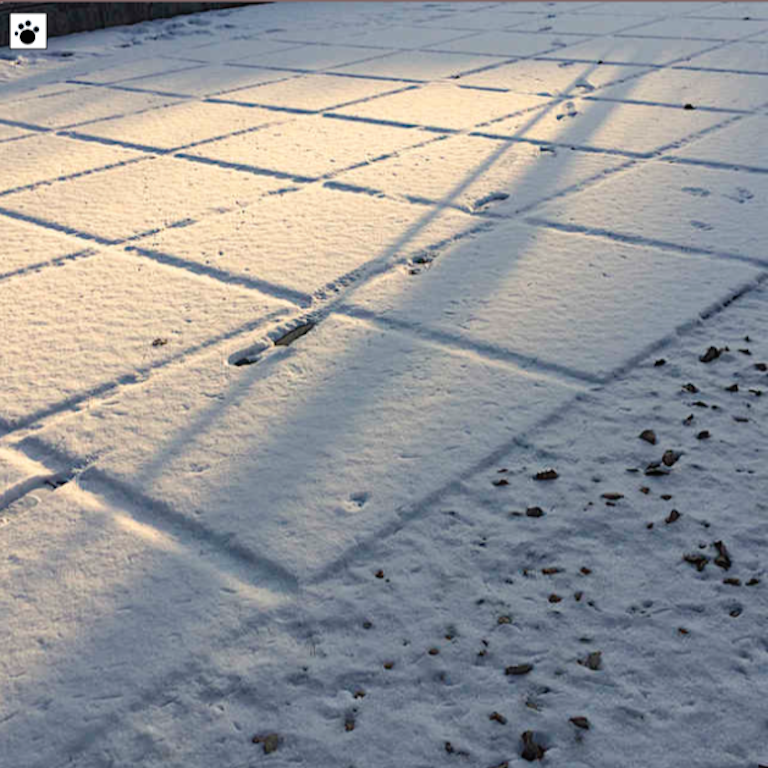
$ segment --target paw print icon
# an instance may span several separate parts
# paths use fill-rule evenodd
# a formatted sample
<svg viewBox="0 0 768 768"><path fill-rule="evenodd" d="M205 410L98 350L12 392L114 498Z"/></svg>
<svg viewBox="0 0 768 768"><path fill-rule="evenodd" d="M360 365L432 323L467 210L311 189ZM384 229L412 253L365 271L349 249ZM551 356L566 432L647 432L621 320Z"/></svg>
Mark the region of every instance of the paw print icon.
<svg viewBox="0 0 768 768"><path fill-rule="evenodd" d="M47 15L43 13L16 14L12 13L8 15L10 20L10 49L29 49L42 50L47 49Z"/></svg>

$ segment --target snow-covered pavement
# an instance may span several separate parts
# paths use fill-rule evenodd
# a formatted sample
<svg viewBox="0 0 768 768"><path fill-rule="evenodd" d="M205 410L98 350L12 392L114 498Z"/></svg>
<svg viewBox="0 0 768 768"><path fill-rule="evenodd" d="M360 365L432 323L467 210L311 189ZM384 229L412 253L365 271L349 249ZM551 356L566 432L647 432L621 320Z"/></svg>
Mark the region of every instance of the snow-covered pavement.
<svg viewBox="0 0 768 768"><path fill-rule="evenodd" d="M47 53L0 53L0 766L12 768L232 768L303 765L319 768L510 768L534 763L565 768L755 768L768 765L768 462L768 2L373 3L264 4L52 39Z"/></svg>

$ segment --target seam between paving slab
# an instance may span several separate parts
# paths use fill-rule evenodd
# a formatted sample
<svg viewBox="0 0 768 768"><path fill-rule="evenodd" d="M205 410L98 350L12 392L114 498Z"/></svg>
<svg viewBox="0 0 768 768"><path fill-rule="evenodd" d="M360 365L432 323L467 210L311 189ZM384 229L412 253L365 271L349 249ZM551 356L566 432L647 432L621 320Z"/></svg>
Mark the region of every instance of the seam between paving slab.
<svg viewBox="0 0 768 768"><path fill-rule="evenodd" d="M141 255L149 257L166 264L199 274L204 273L216 279L223 279L229 282L236 282L249 288L253 288L272 295L278 295L283 298L296 301L299 306L306 305L308 298L311 303L312 298L305 295L297 295L289 289L285 289L281 286L273 286L260 281L249 280L244 282L236 278L231 279L227 273L212 272L208 270L201 270L198 265L193 265L197 268L192 269L192 265L181 259L154 251L149 251L130 247L125 250L131 250ZM701 249L682 249L678 246L661 242L637 240L643 244L675 250L681 250L686 253L694 253L699 252L709 255L729 258L733 257L755 263L747 257ZM372 266L363 282L355 281L355 287L359 287L372 277L407 261L407 258L396 259L393 264L391 257L387 256L384 261L389 262L383 270L375 267L375 262L380 262L381 258L373 259L354 272L359 272L367 267ZM609 174L596 176L574 185L567 190L563 190L535 203L528 207L529 210L545 203L554 197L561 197L567 194L577 192L586 186L589 181L597 182ZM60 403L50 409L34 415L32 419L25 420L23 426L38 421L46 416L70 409L75 403L66 402ZM117 382L109 382L104 385L98 387L90 392L75 398L78 404L90 398L97 398L111 392ZM618 233L605 233L594 230L590 231L584 228L574 228L565 230L585 234L610 236L615 235L615 239L626 241L626 237ZM725 123L710 127L694 135L690 135L676 144L680 145L692 141L700 136L721 128L733 121L726 121ZM0 209L0 213L5 213L15 218L20 218L35 224L47 225L43 221ZM349 276L343 276L333 283L327 286L325 290L340 290L338 286L355 279ZM532 219L527 219L525 223L558 228L562 226L543 220ZM526 110L535 113L552 108L562 100L556 99L547 105ZM94 236L87 233L81 233L68 228L63 228L62 231L89 239L94 239ZM128 383L132 380L141 380L144 373L137 377L122 377L116 384L123 384ZM206 347L228 339L230 335L217 337L201 347ZM324 310L320 310L321 317L326 316L332 312L334 304L338 303L338 300ZM525 356L515 356L513 352L509 361L514 364L522 361ZM612 171L617 172L631 168L636 163L630 163ZM492 351L484 349L482 345L473 351L483 355ZM141 233L122 242L139 239L148 233ZM114 245L120 242L103 241L103 244ZM16 428L10 428L6 423L6 432L16 431ZM561 373L567 376L574 374L570 371L562 371ZM471 129L463 132L472 134ZM313 312L313 317L317 318L318 314ZM244 332L242 326L238 334ZM181 224L188 223L182 221L175 224ZM77 255L86 256L86 252ZM442 136L435 140L443 140ZM577 378L582 374L576 373ZM757 265L763 267L762 262ZM669 147L664 147L665 152ZM492 357L498 356L492 353ZM55 224L52 228L57 228Z"/></svg>
<svg viewBox="0 0 768 768"><path fill-rule="evenodd" d="M253 288L272 295L278 295L282 298L288 298L297 302L299 306L306 305L308 297L311 300L306 294L297 295L297 292L291 292L290 289L285 289L281 286L273 286L262 281L248 281L245 283L236 279L230 280L227 273L211 272L209 271L205 273L216 279L222 279L228 282L239 282L249 288ZM32 217L26 217L11 211L0 209L0 212L15 218L20 218L32 224L46 226L50 226L71 235L90 240L95 240L104 245L114 245L131 240L136 240L146 236L149 233L141 233L123 241L110 241L88 233L82 233L70 228L57 226ZM681 248L672 244L640 239L633 239L630 241L663 248L670 248L674 250L680 250L686 253L700 253L719 257L730 258L736 258L755 264L755 260L745 257L733 254L712 251L705 249L699 249ZM619 233L606 232L575 227L571 228L564 225L557 225L553 222L549 222L533 218L525 221L530 224L559 228L584 234L605 236L611 238L626 241L627 237ZM126 250L133 250L138 254L150 257L167 264L200 274L200 270L191 269L191 265L180 259L153 251L148 251L137 248L126 248ZM547 202L554 197L561 197L567 194L572 194L577 192L586 186L591 181L598 181L609 174L602 174L575 185L568 189L559 192L552 196L531 204L528 209L534 208ZM708 128L696 135L690 135L680 142L676 143L678 146L693 140L706 133L717 130L730 123L728 120L727 122ZM73 175L66 178L75 178L81 175L85 175L92 173L129 162L134 162L145 158L137 158L123 163L106 166L100 169L93 169ZM534 107L524 111L535 112L544 109L550 108L568 97L560 97L554 98L550 104L543 107ZM76 257L84 257L90 254L87 250L51 261L50 264L72 259ZM384 96L392 95L392 91L385 94L380 94L356 100L349 103L356 103L386 97ZM160 109L164 109L171 105L162 105L158 107L153 107L146 110L139 110L136 114ZM612 171L619 172L634 166L635 162L631 162ZM724 47L738 40L729 40L727 41L721 41L721 46L716 46L710 50L715 50L720 47ZM6 277L13 275L23 274L31 269L31 267L3 276ZM218 341L227 340L217 336L215 340L210 340L205 346L216 343ZM666 151L671 147L667 146L659 150L655 150L654 153L648 153L649 157L662 151ZM471 131L463 131L460 133L468 133L472 135L484 136L481 132ZM389 264L387 268L390 269L394 268L398 263L402 263L404 259L400 259L393 264ZM70 133L68 134L63 131L56 131L65 135L69 135L73 138L81 138L76 134ZM384 156L376 159L383 159L394 154L399 154L414 148L409 148L399 152ZM406 198L409 202L420 203L428 203L431 201L421 200L416 201L412 199ZM380 274L382 270L378 270L374 269L367 279L370 279L373 275ZM459 39L466 37L470 37L475 34L482 34L478 31L474 31L471 33ZM546 58L539 54L535 57L516 57L514 60L518 58ZM345 189L341 184L336 188L342 191L352 191ZM107 386L110 391L116 382L110 382ZM203 99L197 99L193 98L186 101L202 100L205 101L211 100L209 98ZM345 280L343 276L335 283L344 283ZM671 64L666 64L658 68L671 68ZM394 93L402 92L404 90L411 90L410 86L409 88L397 90ZM246 129L246 131L256 130L267 126L261 126L253 129ZM93 392L93 396L97 396L101 388L97 388L97 391ZM591 38L605 37L610 35L596 35ZM342 117L337 115L328 114L327 117ZM747 38L761 33L759 31L746 37ZM492 122L496 122L501 119L507 119L505 118L495 118ZM248 332L241 329L236 334ZM155 153L157 150L150 148L146 148ZM327 314L334 309L331 308L323 315ZM442 136L435 140L441 140L446 137ZM317 112L330 112L330 110L323 110ZM350 169L344 169L338 173L342 173ZM473 211L469 211L470 214L475 214L478 212ZM497 137L509 140L509 137ZM718 168L720 164L711 164ZM88 399L87 393L82 399ZM548 142L539 142L543 144L551 144ZM151 230L152 233L156 232L161 230ZM55 408L53 412L58 412L59 409ZM316 72L313 74L324 74L321 72ZM465 208L461 208L464 212L468 212ZM761 263L758 263L758 266L765 266ZM328 74L339 74L337 73L329 72ZM165 152L172 152L175 150L168 150ZM39 183L53 183L52 181ZM594 97L590 97L594 100L599 100ZM485 214L481 213L477 216L482 216ZM307 178L307 183L312 183ZM98 87L110 87L101 85ZM430 142L424 142L421 146ZM357 283L358 286L365 283ZM430 127L422 126L425 128L430 129ZM244 131L239 131L235 133L241 133ZM66 411L66 406L62 409ZM375 59L380 57L371 57ZM331 109L339 108L337 106ZM112 116L115 118L121 116ZM182 154L178 157L184 157ZM363 190L369 193L369 190ZM226 335L228 338L232 335ZM426 49L429 50L437 50L435 49ZM85 136L81 137L85 140ZM191 157L184 159L192 159ZM367 264L362 266L367 267ZM644 24L649 22L642 22ZM7 190L5 194L9 193ZM179 222L183 224L186 222ZM642 154L640 157L644 157ZM197 160L200 158L194 158ZM617 33L612 34L617 35Z"/></svg>
<svg viewBox="0 0 768 768"><path fill-rule="evenodd" d="M468 469L462 476L401 512L400 519L383 531L360 543L329 565L320 575L313 579L311 583L318 583L333 576L345 567L348 558L375 547L383 538L399 530L410 522L425 516L432 510L432 506L451 492L470 493L463 484L469 478L491 467L500 458L532 436L539 430L563 417L571 403L567 403L529 429L521 436L499 448L473 467ZM164 696L169 684L189 673L190 668L196 668L193 660L174 671L155 688L151 689L157 697ZM128 506L133 514L135 505L139 507L137 513L151 516L153 525L157 514L166 515L166 510L151 509L147 511L140 508L145 501L139 496L133 496L135 490L128 488L131 495ZM239 569L237 562L229 563L230 551L219 539L212 541L212 547L223 556L222 567ZM95 728L101 732L118 724L117 716L106 715ZM252 577L256 575L259 564L250 562L247 556L242 562L243 569ZM193 544L198 542L197 531L186 531L183 535L184 543ZM75 753L85 748L81 737L73 740L72 749ZM95 469L90 477L95 488L99 486L103 479ZM707 318L722 311L729 302L725 301L721 306L712 308ZM176 533L175 520L172 515L168 518L167 527ZM143 705L154 700L141 695L138 700ZM290 578L286 578L287 592L292 593ZM641 361L637 359L630 364L627 372ZM89 728L89 736L97 732ZM692 321L693 326L698 325L698 321ZM634 162L625 167L634 167ZM653 353L647 351L646 356Z"/></svg>

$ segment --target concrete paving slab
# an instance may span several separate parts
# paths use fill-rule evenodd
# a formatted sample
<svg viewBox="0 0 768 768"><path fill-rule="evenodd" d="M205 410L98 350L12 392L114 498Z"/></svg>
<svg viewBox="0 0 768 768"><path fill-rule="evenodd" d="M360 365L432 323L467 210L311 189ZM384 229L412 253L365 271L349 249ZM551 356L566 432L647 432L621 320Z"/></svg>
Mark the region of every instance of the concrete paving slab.
<svg viewBox="0 0 768 768"><path fill-rule="evenodd" d="M396 121L439 129L466 129L494 119L546 104L548 98L524 94L500 93L461 88L449 83L431 83L424 86L378 99L352 105L335 110L337 114L361 117L375 120Z"/></svg>
<svg viewBox="0 0 768 768"><path fill-rule="evenodd" d="M437 212L431 208L314 186L285 196L264 198L247 210L207 219L188 227L166 231L142 240L140 247L153 250L224 271L228 274L254 278L309 294L374 260L393 260L457 235L477 225L472 218L456 211ZM312 232L312 247L307 249L307 232Z"/></svg>
<svg viewBox="0 0 768 768"><path fill-rule="evenodd" d="M338 177L338 181L385 192L389 195L445 202L472 212L487 209L495 214L512 214L548 197L627 162L623 158L568 150L543 151L537 146L520 142L511 142L471 136L455 136L395 155L391 158L343 173Z"/></svg>
<svg viewBox="0 0 768 768"><path fill-rule="evenodd" d="M27 270L38 265L43 265L88 251L88 244L63 234L39 227L27 222L15 220L7 216L0 216L0 240L3 244L3 252L0 264L0 280L12 274ZM3 201L0 197L0 208Z"/></svg>
<svg viewBox="0 0 768 768"><path fill-rule="evenodd" d="M764 19L768 20L768 4L764 2L739 2L737 0L733 2L724 2L715 4L711 4L707 7L702 9L697 9L692 15L703 17L720 18L732 18L743 19L743 17L748 16L752 19Z"/></svg>
<svg viewBox="0 0 768 768"><path fill-rule="evenodd" d="M294 116L242 105L194 101L185 102L162 109L105 121L91 123L76 132L77 136L97 137L123 143L166 150L182 147L186 145L259 127L294 120Z"/></svg>
<svg viewBox="0 0 768 768"><path fill-rule="evenodd" d="M168 56L172 58L211 63L223 63L236 60L256 54L290 49L296 45L292 43L274 39L266 35L241 39L229 40L222 42L207 43L200 46L184 46Z"/></svg>
<svg viewBox="0 0 768 768"><path fill-rule="evenodd" d="M362 45L358 45L355 37L355 46L338 45L302 45L285 51L266 53L258 53L238 60L237 64L313 71L319 71L352 64L359 61L383 55L386 51L379 48L367 48Z"/></svg>
<svg viewBox="0 0 768 768"><path fill-rule="evenodd" d="M81 142L63 136L48 133L31 136L22 141L9 143L0 149L0 166L4 170L0 182L0 205L2 205L2 196L8 191L36 183L55 180L111 165L127 163L143 156L142 153L126 149Z"/></svg>
<svg viewBox="0 0 768 768"><path fill-rule="evenodd" d="M35 134L26 129L0 123L0 142L3 142L15 140L19 138L33 136Z"/></svg>
<svg viewBox="0 0 768 768"><path fill-rule="evenodd" d="M4 508L8 502L10 495L6 495L8 491L14 487L18 487L19 484L29 477L29 473L14 460L13 452L0 449L0 509ZM0 525L2 526L5 520Z"/></svg>
<svg viewBox="0 0 768 768"><path fill-rule="evenodd" d="M96 86L73 86L67 90L54 92L55 87L51 87L52 95L42 95L38 98L7 102L4 106L4 117L8 120L48 128L66 128L105 118L134 113L151 108L174 103L173 99L156 95L135 93L107 89Z"/></svg>
<svg viewBox="0 0 768 768"><path fill-rule="evenodd" d="M476 29L471 31L434 28L423 26L397 24L377 28L354 35L354 45L400 49L413 48L421 49L431 45L438 46L442 43L448 43L455 40L477 34Z"/></svg>
<svg viewBox="0 0 768 768"><path fill-rule="evenodd" d="M694 107L709 107L734 110L755 110L768 102L768 79L759 75L667 69L654 72L633 81L601 90L594 98L612 98L678 106L691 103Z"/></svg>
<svg viewBox="0 0 768 768"><path fill-rule="evenodd" d="M0 93L0 103L14 103L32 100L48 96L74 91L77 87L74 85L61 82L56 82L35 86L31 86L24 90L9 87L5 88ZM10 119L5 113L4 118Z"/></svg>
<svg viewBox="0 0 768 768"><path fill-rule="evenodd" d="M768 117L756 115L740 119L725 127L704 136L679 149L669 153L669 157L690 159L724 165L746 166L752 168L758 168L768 171L768 154L765 149L768 132Z"/></svg>
<svg viewBox="0 0 768 768"><path fill-rule="evenodd" d="M530 124L521 128L519 119L495 122L481 130L491 134L559 144L565 146L578 146L640 154L654 153L698 132L723 122L727 118L722 114L616 102L587 100L582 98L556 105L551 109L542 110L534 116ZM631 81L618 87L631 87Z"/></svg>
<svg viewBox="0 0 768 768"><path fill-rule="evenodd" d="M680 39L641 38L623 37L619 38L609 37L602 37L589 40L570 46L564 50L547 53L545 58L565 60L600 62L607 64L666 65L677 61L686 60L692 55L712 48L717 44L712 42Z"/></svg>
<svg viewBox="0 0 768 768"><path fill-rule="evenodd" d="M504 88L516 92L537 94L582 95L604 87L612 83L643 75L651 70L643 67L605 64L601 65L566 61L555 61L532 59L523 59L488 70L462 77L462 84L481 87Z"/></svg>
<svg viewBox="0 0 768 768"><path fill-rule="evenodd" d="M278 83L243 89L220 97L229 101L260 106L270 106L308 112L316 112L333 109L349 103L368 99L395 91L404 86L401 84L371 79L335 76L318 74L310 74Z"/></svg>
<svg viewBox="0 0 768 768"><path fill-rule="evenodd" d="M35 273L0 282L0 319L3 329L4 368L0 375L3 390L7 395L0 416L13 424L62 406L70 399L77 398L98 387L118 383L123 376L129 378L169 360L215 336L231 332L257 318L281 310L288 312L291 305L254 291L220 283L127 254L102 254Z"/></svg>
<svg viewBox="0 0 768 768"><path fill-rule="evenodd" d="M138 91L161 92L184 96L203 97L212 96L243 88L281 81L292 76L291 73L255 68L242 68L235 66L213 64L206 66L196 65L196 67L175 72L144 77L129 81L125 85Z"/></svg>
<svg viewBox="0 0 768 768"><path fill-rule="evenodd" d="M530 2L523 0L521 2L507 3L503 3L498 6L499 12L518 14L542 13L549 14L555 12L558 6L550 0L544 0L541 2ZM604 4L592 2L569 2L567 6L568 12L582 12L593 7L599 13L603 13Z"/></svg>
<svg viewBox="0 0 768 768"><path fill-rule="evenodd" d="M721 19L702 19L688 16L683 18L659 20L641 28L625 34L631 35L658 37L662 38L724 40L734 40L763 31L768 25L768 21L735 19L731 20Z"/></svg>
<svg viewBox="0 0 768 768"><path fill-rule="evenodd" d="M78 749L74 734L87 729L96 739L123 706L138 711L148 704L140 692L156 691L157 703L168 703L168 686L176 676L204 677L207 673L198 662L241 624L244 606L262 621L285 601L286 594L271 583L248 582L183 532L160 530L118 505L95 497L71 484L52 492L42 488L4 511L3 539L7 554L0 565L1 608L5 619L0 630L2 643L16 642L4 652L0 712L4 725L4 747L9 754L22 755L29 765L52 765L66 752ZM36 740L30 734L47 729L48 738ZM45 547L40 546L40 531L45 530ZM78 703L76 715L70 707L73 697ZM140 761L141 747L134 755Z"/></svg>
<svg viewBox="0 0 768 768"><path fill-rule="evenodd" d="M575 13L558 13L557 9L563 6L554 6L555 14L554 18L542 18L521 24L514 28L519 32L546 32L554 34L578 34L595 35L609 34L643 28L648 22L641 18L628 18L618 15L605 14L605 15L592 14L588 16L580 16Z"/></svg>
<svg viewBox="0 0 768 768"><path fill-rule="evenodd" d="M100 69L96 68L92 71L77 78L80 82L98 84L114 84L154 75L170 74L192 68L199 68L200 65L190 62L183 62L162 56L154 56L137 62L133 60Z"/></svg>
<svg viewBox="0 0 768 768"><path fill-rule="evenodd" d="M287 186L286 181L261 175L249 174L178 159L150 157L139 162L70 180L64 183L11 194L2 198L2 207L52 227L75 232L83 236L109 242L115 242L202 215L218 209L245 206L267 193Z"/></svg>
<svg viewBox="0 0 768 768"><path fill-rule="evenodd" d="M585 15L593 15L614 14L624 16L658 16L669 17L695 15L699 15L708 8L720 6L724 3L710 2L683 2L675 3L661 2L654 0L621 0L621 4L607 3L590 4L586 7L578 9L574 12Z"/></svg>
<svg viewBox="0 0 768 768"><path fill-rule="evenodd" d="M575 376L605 378L682 325L696 319L699 312L760 274L751 266L677 255L649 248L579 237L551 230L532 229L522 224L505 224L494 231L454 245L444 251L427 271L415 277L404 271L384 275L352 294L351 305L401 326L477 344L481 348L497 349Z"/></svg>
<svg viewBox="0 0 768 768"><path fill-rule="evenodd" d="M148 381L142 393L126 391L118 400L36 433L36 443L53 443L71 455L103 455L93 471L174 509L174 514L227 534L232 542L296 575L302 581L311 577L357 542L398 521L398 509L448 482L447 459L458 451L468 464L529 426L577 390L473 357L459 350L452 353L405 335L350 318L331 317L291 348L275 352L286 359L268 375L255 366L190 365L183 376L161 376ZM127 413L140 428L127 436L121 414Z"/></svg>
<svg viewBox="0 0 768 768"><path fill-rule="evenodd" d="M763 42L753 42L735 42L708 52L695 55L680 65L686 67L768 74L768 45Z"/></svg>
<svg viewBox="0 0 768 768"><path fill-rule="evenodd" d="M591 231L605 231L616 235L643 238L669 243L681 248L703 249L745 257L764 264L768 262L765 246L768 234L764 213L768 200L768 176L701 167L654 163L639 167L617 177L607 180L568 199L548 203L536 212L536 217L565 226L573 225Z"/></svg>
<svg viewBox="0 0 768 768"><path fill-rule="evenodd" d="M555 35L544 34L534 35L523 33L516 33L513 28L508 31L496 29L473 36L455 40L451 42L443 42L429 46L437 50L464 53L487 54L508 57L517 57L539 55L561 50L587 39L574 36L566 39Z"/></svg>
<svg viewBox="0 0 768 768"><path fill-rule="evenodd" d="M481 3L474 3L463 5L454 4L444 6L429 13L424 13L413 19L414 23L423 24L437 29L460 31L478 31L498 29L500 26L513 27L523 23L523 19L516 17L500 17L493 5Z"/></svg>
<svg viewBox="0 0 768 768"><path fill-rule="evenodd" d="M425 82L458 76L462 73L485 67L496 63L499 59L483 55L429 51L402 51L381 56L354 64L336 67L334 72L381 77L397 78Z"/></svg>
<svg viewBox="0 0 768 768"><path fill-rule="evenodd" d="M355 165L364 164L430 140L434 135L418 130L330 118L314 115L294 116L254 109L271 116L273 122L282 118L281 124L254 132L203 144L184 153L193 156L268 170L276 173L315 178L337 173Z"/></svg>

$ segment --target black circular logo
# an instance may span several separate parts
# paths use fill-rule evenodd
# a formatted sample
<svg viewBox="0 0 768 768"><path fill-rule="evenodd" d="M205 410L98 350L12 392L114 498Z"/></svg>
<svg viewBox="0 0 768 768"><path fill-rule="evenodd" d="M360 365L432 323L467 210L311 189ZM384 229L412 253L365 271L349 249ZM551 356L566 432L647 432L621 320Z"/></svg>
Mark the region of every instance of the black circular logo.
<svg viewBox="0 0 768 768"><path fill-rule="evenodd" d="M21 23L18 25L18 29L15 33L15 36L20 37L21 42L27 45L34 43L36 38L36 33L40 31L38 27L36 26L32 28L31 22L27 21L26 23Z"/></svg>

